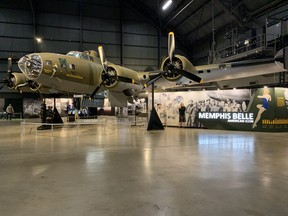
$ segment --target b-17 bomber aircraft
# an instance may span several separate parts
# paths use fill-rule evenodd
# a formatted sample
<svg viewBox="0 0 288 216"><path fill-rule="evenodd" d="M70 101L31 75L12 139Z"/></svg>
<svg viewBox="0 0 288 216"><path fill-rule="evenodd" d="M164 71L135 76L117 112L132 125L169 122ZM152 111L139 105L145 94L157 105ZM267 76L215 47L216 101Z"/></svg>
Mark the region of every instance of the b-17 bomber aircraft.
<svg viewBox="0 0 288 216"><path fill-rule="evenodd" d="M165 85L174 86L178 83L197 83L206 82L251 76L268 73L272 73L284 71L283 66L283 53L277 54L277 65L274 61L261 61L257 63L243 65L238 63L226 63L198 66L194 66L186 57L174 54L175 50L175 42L174 33L170 32L168 36L168 56L162 61L160 69L156 71L146 72L139 72L108 62L105 56L104 50L102 46L98 46L98 52L91 50L82 52L76 51L71 51L65 55L53 53L34 53L23 56L19 61L18 65L22 73L9 73L9 77L3 81L9 88L14 89L29 88L35 91L41 91L47 88L51 93L64 92L82 94L88 94L92 98L96 94L109 89L109 98L111 105L116 107L126 106L128 101L139 96L146 87L157 81L159 85ZM165 83L159 80L166 80ZM201 77L197 76L199 72Z"/></svg>
<svg viewBox="0 0 288 216"><path fill-rule="evenodd" d="M170 81L179 80L184 76L197 82L201 82L201 78L193 74L193 65L183 56L174 56L175 44L174 34L169 32L169 56L163 62L159 71L148 72L139 72L108 62L105 56L104 50L102 46L98 46L98 52L91 50L82 52L76 51L71 51L65 55L53 53L34 53L23 56L19 61L18 65L22 73L10 73L9 78L4 81L10 89L20 89L26 87L40 92L44 89L48 89L52 93L63 92L87 94L92 98L95 94L107 89L109 92L110 101L112 106L119 104L127 105L126 101L138 96L143 93L143 89L161 77L163 77Z"/></svg>

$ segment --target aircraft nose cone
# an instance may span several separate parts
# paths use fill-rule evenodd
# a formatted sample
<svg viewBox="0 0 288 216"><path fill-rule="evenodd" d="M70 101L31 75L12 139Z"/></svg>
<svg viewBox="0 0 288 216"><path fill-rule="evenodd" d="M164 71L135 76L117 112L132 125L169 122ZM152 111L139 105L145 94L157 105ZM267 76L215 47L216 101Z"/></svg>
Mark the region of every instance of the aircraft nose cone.
<svg viewBox="0 0 288 216"><path fill-rule="evenodd" d="M37 79L40 75L42 71L43 67L43 63L40 55L36 54L32 54L24 56L19 60L18 65L20 69L28 78L29 79L33 80Z"/></svg>

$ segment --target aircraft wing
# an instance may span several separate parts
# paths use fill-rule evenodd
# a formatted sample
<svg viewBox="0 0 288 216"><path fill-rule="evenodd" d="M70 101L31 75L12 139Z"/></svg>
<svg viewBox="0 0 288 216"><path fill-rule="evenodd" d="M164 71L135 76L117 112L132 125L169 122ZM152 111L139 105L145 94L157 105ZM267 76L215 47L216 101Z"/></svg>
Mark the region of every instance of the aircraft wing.
<svg viewBox="0 0 288 216"><path fill-rule="evenodd" d="M168 36L168 56L162 62L158 75L154 72L150 72L148 81L146 80L146 87L155 82L157 87L168 88L188 86L203 85L203 83L219 82L220 81L236 79L250 77L287 71L284 67L284 63L288 64L288 60L284 53L288 53L287 47L279 51L274 58L258 59L252 59L244 61L215 64L195 66L186 58L180 55L174 55L175 45L174 33L170 32ZM163 78L165 78L167 82L166 84Z"/></svg>
<svg viewBox="0 0 288 216"><path fill-rule="evenodd" d="M279 64L279 62L275 62L274 58L269 58L267 59L257 59L226 63L205 65L198 66L194 66L196 71L196 75L202 78L201 84L192 81L186 78L181 79L179 82L168 82L164 78L160 78L156 83L157 89L168 89L173 90L173 88L176 88L188 86L193 87L191 86L199 87L203 86L204 89L208 83L217 82L227 80L237 79L268 74L282 72L287 70L283 68L283 64ZM151 73L155 75L155 71Z"/></svg>
<svg viewBox="0 0 288 216"><path fill-rule="evenodd" d="M232 79L236 79L254 76L256 76L286 71L281 65L275 63L274 58L268 59L258 59L243 61L227 63L228 64L222 64L218 67L212 68L211 65L205 66L197 66L195 67L197 71L199 76L203 79L203 83L220 81Z"/></svg>
<svg viewBox="0 0 288 216"><path fill-rule="evenodd" d="M231 68L231 64L229 63L223 63L219 64L211 64L207 65L195 66L195 68L198 72L201 71L199 72L204 71L213 70L224 69Z"/></svg>

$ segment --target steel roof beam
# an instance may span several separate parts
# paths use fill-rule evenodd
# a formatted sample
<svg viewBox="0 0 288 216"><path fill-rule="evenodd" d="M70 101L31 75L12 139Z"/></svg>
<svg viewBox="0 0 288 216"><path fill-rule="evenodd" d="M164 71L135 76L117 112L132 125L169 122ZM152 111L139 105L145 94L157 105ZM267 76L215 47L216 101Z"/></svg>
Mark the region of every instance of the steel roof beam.
<svg viewBox="0 0 288 216"><path fill-rule="evenodd" d="M229 10L223 2L222 0L216 0L215 2L218 6L222 8L224 12L228 15L230 19L235 20L235 21L240 27L244 27L246 26L245 23L242 18L236 15L236 14Z"/></svg>
<svg viewBox="0 0 288 216"><path fill-rule="evenodd" d="M191 34L194 33L194 32L199 30L199 26L201 25L204 26L211 22L213 20L211 19L207 20L206 22L199 24L200 25L196 28L185 34L185 37L187 37ZM223 11L218 13L213 17L215 18L219 17L225 13ZM211 25L211 29L212 31L212 27Z"/></svg>
<svg viewBox="0 0 288 216"><path fill-rule="evenodd" d="M183 7L180 7L174 16L166 22L163 26L163 28L164 28L169 25L172 21L182 13L194 0L189 0L185 2Z"/></svg>
<svg viewBox="0 0 288 216"><path fill-rule="evenodd" d="M212 0L206 0L202 5L197 8L192 12L191 11L191 15L188 16L179 22L180 23L182 23L180 24L175 25L178 26L179 26L191 18L191 17L195 16L196 13L204 7L207 3L211 1ZM173 28L178 28L176 27L175 27Z"/></svg>

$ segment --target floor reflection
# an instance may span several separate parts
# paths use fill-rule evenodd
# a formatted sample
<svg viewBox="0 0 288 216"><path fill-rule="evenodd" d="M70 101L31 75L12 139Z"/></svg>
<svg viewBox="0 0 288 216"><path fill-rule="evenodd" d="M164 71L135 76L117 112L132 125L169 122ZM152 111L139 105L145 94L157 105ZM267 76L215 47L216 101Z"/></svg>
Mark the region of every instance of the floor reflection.
<svg viewBox="0 0 288 216"><path fill-rule="evenodd" d="M211 133L213 134L205 133L199 133L197 138L200 151L201 150L208 149L219 149L223 150L226 149L239 151L240 150L247 152L254 152L255 139L254 135L246 134L227 134L229 133L223 134L217 134Z"/></svg>

